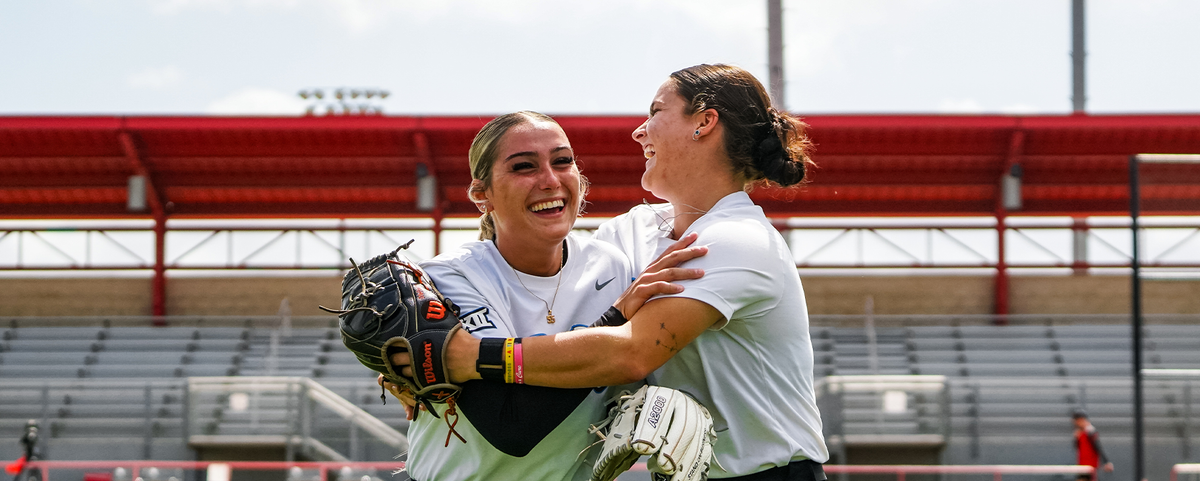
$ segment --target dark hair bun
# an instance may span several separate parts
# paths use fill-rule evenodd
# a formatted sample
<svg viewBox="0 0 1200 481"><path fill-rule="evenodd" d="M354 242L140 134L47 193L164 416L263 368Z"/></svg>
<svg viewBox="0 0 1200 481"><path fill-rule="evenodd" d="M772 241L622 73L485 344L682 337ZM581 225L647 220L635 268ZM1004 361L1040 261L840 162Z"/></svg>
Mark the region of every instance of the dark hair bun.
<svg viewBox="0 0 1200 481"><path fill-rule="evenodd" d="M803 180L805 175L802 165L792 161L781 141L776 129L771 128L766 136L758 145L754 153L754 166L769 180L775 182L785 187L796 184Z"/></svg>

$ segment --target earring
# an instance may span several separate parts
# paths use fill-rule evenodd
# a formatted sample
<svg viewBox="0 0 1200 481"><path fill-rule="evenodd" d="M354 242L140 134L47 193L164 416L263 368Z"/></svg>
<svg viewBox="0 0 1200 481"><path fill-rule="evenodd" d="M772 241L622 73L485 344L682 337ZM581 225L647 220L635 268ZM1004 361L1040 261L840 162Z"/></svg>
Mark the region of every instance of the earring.
<svg viewBox="0 0 1200 481"><path fill-rule="evenodd" d="M700 130L698 129L694 131L694 134L692 140L697 142L700 134Z"/></svg>

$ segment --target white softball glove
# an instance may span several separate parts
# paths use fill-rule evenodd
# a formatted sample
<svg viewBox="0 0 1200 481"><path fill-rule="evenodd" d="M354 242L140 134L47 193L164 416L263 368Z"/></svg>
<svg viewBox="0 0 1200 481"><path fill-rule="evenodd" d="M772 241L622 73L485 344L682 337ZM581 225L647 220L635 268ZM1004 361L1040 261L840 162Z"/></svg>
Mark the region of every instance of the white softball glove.
<svg viewBox="0 0 1200 481"><path fill-rule="evenodd" d="M592 481L611 481L628 469L643 455L650 455L647 466L656 479L669 479L673 481L697 481L706 479L712 457L713 447L716 437L711 416L706 408L681 391L658 386L643 386L635 393L622 396L617 405L611 409L609 418L593 429L603 440L603 447L593 470ZM607 424L607 434L598 433Z"/></svg>

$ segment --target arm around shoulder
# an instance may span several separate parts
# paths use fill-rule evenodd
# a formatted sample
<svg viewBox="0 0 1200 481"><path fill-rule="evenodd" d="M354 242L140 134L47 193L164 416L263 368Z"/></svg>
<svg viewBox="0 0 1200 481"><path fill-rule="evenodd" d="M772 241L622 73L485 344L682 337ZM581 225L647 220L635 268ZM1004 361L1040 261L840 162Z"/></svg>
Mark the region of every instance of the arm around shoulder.
<svg viewBox="0 0 1200 481"><path fill-rule="evenodd" d="M624 326L586 329L549 336L543 336L523 339L525 383L536 385L567 388L618 385L641 380L660 367L707 329L724 318L720 312L703 302L684 298L664 298L650 301Z"/></svg>

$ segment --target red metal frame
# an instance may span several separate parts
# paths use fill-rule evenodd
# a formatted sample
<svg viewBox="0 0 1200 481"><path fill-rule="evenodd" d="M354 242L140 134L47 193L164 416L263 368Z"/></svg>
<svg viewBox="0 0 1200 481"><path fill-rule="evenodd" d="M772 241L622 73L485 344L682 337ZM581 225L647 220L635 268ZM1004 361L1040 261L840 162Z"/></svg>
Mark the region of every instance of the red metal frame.
<svg viewBox="0 0 1200 481"><path fill-rule="evenodd" d="M370 116L242 117L204 117L0 116L0 216L11 218L153 218L157 243L153 314L165 314L165 267L162 257L167 218L433 217L437 237L444 217L476 215L476 210L465 194L470 181L466 158L470 142L488 116L408 117ZM1200 114L1169 115L968 116L958 115L820 115L807 117L818 163L809 185L786 189L759 188L751 194L771 217L820 216L995 216L1001 249L995 293L997 314L1008 312L1008 265L1003 256L1004 219L1018 213L1005 211L1000 199L1000 175L1015 164L1023 166L1021 215L1090 216L1128 213L1127 156L1139 153L1200 153ZM589 213L610 216L654 197L639 186L645 158L629 133L644 120L639 116L558 116L592 184ZM1143 171L1142 205L1146 215L1200 215L1200 169L1177 166L1156 166ZM433 212L416 211L416 164L423 164L438 178L438 201ZM130 174L146 177L149 212L126 212L126 186Z"/></svg>

